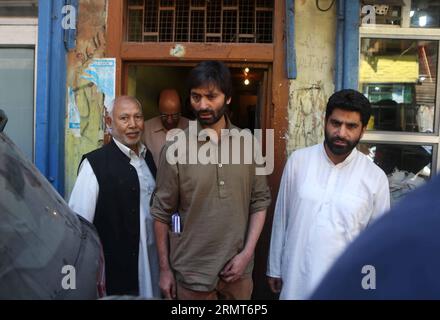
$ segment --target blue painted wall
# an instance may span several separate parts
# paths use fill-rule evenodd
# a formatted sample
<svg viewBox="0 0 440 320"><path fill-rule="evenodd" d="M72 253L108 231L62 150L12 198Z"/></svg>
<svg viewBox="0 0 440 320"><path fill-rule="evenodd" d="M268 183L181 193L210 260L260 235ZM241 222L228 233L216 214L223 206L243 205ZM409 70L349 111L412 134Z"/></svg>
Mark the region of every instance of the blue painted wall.
<svg viewBox="0 0 440 320"><path fill-rule="evenodd" d="M68 4L77 4L64 0L39 0L38 59L37 70L36 115L36 165L58 191L62 195L64 195L64 135L66 100L66 60L67 48L72 46L72 31L67 31L62 28L63 12L63 7Z"/></svg>
<svg viewBox="0 0 440 320"><path fill-rule="evenodd" d="M336 63L335 82L336 90L347 89L358 89L359 63L359 23L360 1L356 0L338 0L337 5L337 17L338 19L336 41Z"/></svg>
<svg viewBox="0 0 440 320"><path fill-rule="evenodd" d="M286 0L286 6L285 4L286 10L286 57L287 75L288 79L296 79L297 77L296 53L295 46L295 0Z"/></svg>

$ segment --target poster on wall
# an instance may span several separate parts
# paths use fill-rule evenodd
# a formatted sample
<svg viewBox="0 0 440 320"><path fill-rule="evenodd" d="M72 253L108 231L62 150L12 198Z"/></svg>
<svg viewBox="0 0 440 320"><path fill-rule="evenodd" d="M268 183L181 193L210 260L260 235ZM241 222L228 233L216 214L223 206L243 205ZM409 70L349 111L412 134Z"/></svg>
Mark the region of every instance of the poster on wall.
<svg viewBox="0 0 440 320"><path fill-rule="evenodd" d="M116 72L116 58L102 58L100 59L93 59L84 73L81 78L89 81L96 86L97 90L103 94L104 98L104 106L106 112L115 98ZM81 136L81 119L79 109L77 104L75 92L77 89L68 86L68 128L75 137L80 138ZM105 111L103 116L102 127L99 134L101 140L104 138L104 121Z"/></svg>
<svg viewBox="0 0 440 320"><path fill-rule="evenodd" d="M92 61L84 72L81 78L89 81L96 86L98 92L102 93L104 97L104 108L102 116L101 127L98 134L100 142L110 139L110 132L108 132L108 128L105 128L105 121L106 111L108 111L110 106L115 98L116 74L116 58L97 58L92 60ZM79 121L75 122L79 117L79 114L78 117L71 117L75 121L71 124L69 118L69 127L72 125L73 134L78 137L81 133L78 133L80 125ZM75 111L74 104L69 104L69 116L71 113L75 116ZM79 127L76 130L75 127Z"/></svg>
<svg viewBox="0 0 440 320"><path fill-rule="evenodd" d="M86 73L81 78L88 80L95 84L99 91L104 94L104 105L107 110L109 106L115 98L116 71L116 58L101 58L99 59L93 59L88 68L84 72Z"/></svg>
<svg viewBox="0 0 440 320"><path fill-rule="evenodd" d="M80 113L77 105L75 93L73 88L72 87L68 87L68 123L69 121L68 127L69 129L72 133L74 137L79 138L81 137L80 124Z"/></svg>

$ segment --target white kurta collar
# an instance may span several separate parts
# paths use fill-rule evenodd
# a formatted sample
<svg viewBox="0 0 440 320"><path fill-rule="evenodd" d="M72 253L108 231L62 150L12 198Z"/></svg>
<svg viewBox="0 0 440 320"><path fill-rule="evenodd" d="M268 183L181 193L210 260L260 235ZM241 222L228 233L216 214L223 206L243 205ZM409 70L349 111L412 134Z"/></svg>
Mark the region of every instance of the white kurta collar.
<svg viewBox="0 0 440 320"><path fill-rule="evenodd" d="M338 164L334 164L334 163L329 157L325 149L325 145L324 147L325 142L324 142L320 145L320 149L323 156L327 163L331 166L336 168L340 168L344 167L353 161L353 159L357 157L359 150L358 152L357 148L354 148L348 157L342 162Z"/></svg>
<svg viewBox="0 0 440 320"><path fill-rule="evenodd" d="M113 139L113 140L118 147L125 155L131 159L135 156L137 156L135 152L128 147L123 144L114 138ZM138 147L139 149L139 155L141 158L145 158L146 150L146 146L141 143L140 142Z"/></svg>

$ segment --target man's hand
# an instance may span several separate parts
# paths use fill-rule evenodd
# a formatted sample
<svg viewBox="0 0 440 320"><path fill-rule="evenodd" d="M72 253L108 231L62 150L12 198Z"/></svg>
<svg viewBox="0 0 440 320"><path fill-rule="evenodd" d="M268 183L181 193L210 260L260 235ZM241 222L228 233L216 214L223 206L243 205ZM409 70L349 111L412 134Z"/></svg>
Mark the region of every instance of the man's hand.
<svg viewBox="0 0 440 320"><path fill-rule="evenodd" d="M228 262L220 273L220 277L226 282L230 283L235 281L242 277L248 264L249 264L253 256L257 242L263 228L266 215L266 209L251 214L249 224L245 246L241 252L235 256Z"/></svg>
<svg viewBox="0 0 440 320"><path fill-rule="evenodd" d="M247 256L243 251L232 258L226 265L220 273L221 279L228 283L229 283L233 282L239 279L243 276L244 272L252 257Z"/></svg>
<svg viewBox="0 0 440 320"><path fill-rule="evenodd" d="M169 225L158 220L154 220L154 226L155 234L159 257L160 275L159 285L162 293L166 299L176 299L176 282L172 271L170 265L168 255L169 254L168 243L169 239L168 238Z"/></svg>
<svg viewBox="0 0 440 320"><path fill-rule="evenodd" d="M282 288L283 283L281 278L276 278L267 276L268 283L270 288L273 293L280 293L280 292Z"/></svg>
<svg viewBox="0 0 440 320"><path fill-rule="evenodd" d="M173 273L170 269L164 271L160 270L160 280L159 284L161 291L165 298L166 299L170 300L175 299L177 298L176 293L176 282Z"/></svg>

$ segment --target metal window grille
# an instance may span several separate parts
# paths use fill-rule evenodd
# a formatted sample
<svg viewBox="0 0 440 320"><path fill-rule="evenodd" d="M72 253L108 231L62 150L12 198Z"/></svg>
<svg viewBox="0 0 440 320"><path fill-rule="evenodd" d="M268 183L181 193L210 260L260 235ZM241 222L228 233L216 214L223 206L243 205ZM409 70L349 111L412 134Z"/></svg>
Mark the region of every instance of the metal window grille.
<svg viewBox="0 0 440 320"><path fill-rule="evenodd" d="M132 42L203 42L236 43L273 43L273 28L274 0L127 0L127 41Z"/></svg>

